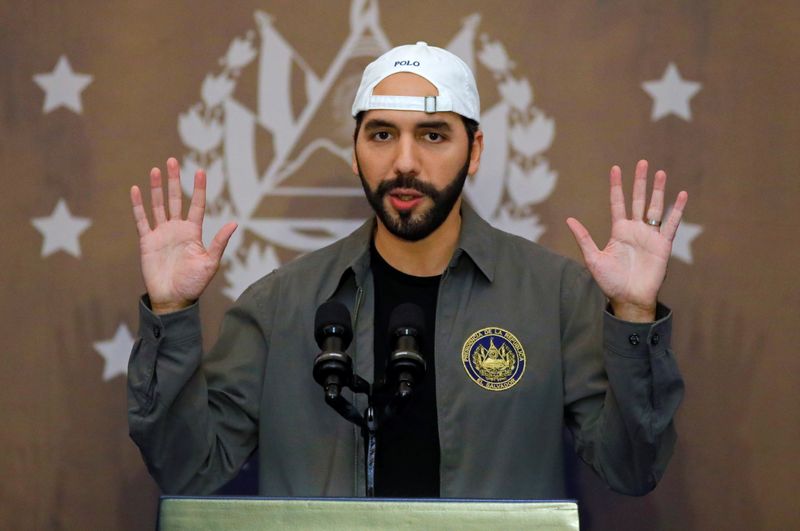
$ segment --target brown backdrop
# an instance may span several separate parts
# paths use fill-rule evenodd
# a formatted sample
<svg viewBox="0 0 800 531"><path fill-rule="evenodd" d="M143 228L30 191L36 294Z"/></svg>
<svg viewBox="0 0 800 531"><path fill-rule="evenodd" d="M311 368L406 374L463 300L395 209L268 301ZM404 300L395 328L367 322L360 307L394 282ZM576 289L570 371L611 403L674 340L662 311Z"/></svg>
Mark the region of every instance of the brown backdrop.
<svg viewBox="0 0 800 531"><path fill-rule="evenodd" d="M502 43L515 79L528 79L533 95L527 110L554 120L554 140L530 160L546 161L558 177L546 197L514 211L522 220L538 216L542 243L566 255L579 256L563 219L577 215L601 241L607 236L606 177L609 165L619 162L628 178L638 157L669 171L671 196L681 188L691 193L686 219L698 233L688 244L692 256L674 257L662 298L676 310L674 342L688 389L677 420L680 437L674 460L656 491L645 498L626 498L609 492L581 466L579 487L586 529L787 529L799 523L795 482L800 472L795 456L800 445L798 374L800 360L795 348L800 292L795 276L800 255L798 200L800 196L800 90L800 6L795 2L719 2L548 2L510 1L378 2L375 21L392 44L422 40L446 46L458 33L479 51L488 43ZM2 170L0 266L3 275L0 332L4 344L0 374L0 528L151 528L158 492L127 435L124 374L107 366L100 352L122 327L136 329L136 300L142 289L138 266L137 241L129 210L129 185L145 184L149 167L191 151L179 131L179 117L202 101L202 80L223 70L220 61L236 38L259 40L256 10L270 15L273 29L294 52L293 88L327 71L350 32L351 1L134 2L130 1L0 2L0 159ZM208 343L213 340L221 314L229 303L227 270L246 262L248 249L272 249L281 263L298 251L267 241L254 230L243 230L243 238L202 302ZM368 212L357 197L327 201L305 197L264 197L250 214L251 219L292 218L314 211L320 216L358 217ZM691 120L672 115L652 121L653 100L641 83L661 79L669 63L675 63L684 79L702 84L690 102ZM44 113L46 93L33 78L51 72L64 54L75 72L93 77L80 94L81 113L63 106ZM43 253L44 237L32 220L50 216L62 198L72 215L92 222L79 236L79 253ZM347 146L347 76L333 88L305 133L309 139L325 135ZM311 156L297 174L298 184L354 186L345 163L329 155ZM235 78L237 100L254 110L258 83L258 57ZM485 110L501 99L500 79L475 59ZM256 137L258 166L264 168L276 151L275 139L261 130ZM292 111L303 110L314 87L292 91ZM369 58L352 60L342 72L353 75ZM226 188L215 207L220 214L233 196Z"/></svg>

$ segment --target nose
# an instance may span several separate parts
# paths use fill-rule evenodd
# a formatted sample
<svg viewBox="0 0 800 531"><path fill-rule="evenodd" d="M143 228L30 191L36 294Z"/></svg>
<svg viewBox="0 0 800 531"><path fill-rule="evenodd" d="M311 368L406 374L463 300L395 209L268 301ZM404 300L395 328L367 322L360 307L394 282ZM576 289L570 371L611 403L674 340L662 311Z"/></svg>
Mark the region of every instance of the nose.
<svg viewBox="0 0 800 531"><path fill-rule="evenodd" d="M415 176L419 174L420 170L420 163L418 149L415 140L412 135L402 135L397 143L397 149L394 164L394 171L396 175L410 175Z"/></svg>

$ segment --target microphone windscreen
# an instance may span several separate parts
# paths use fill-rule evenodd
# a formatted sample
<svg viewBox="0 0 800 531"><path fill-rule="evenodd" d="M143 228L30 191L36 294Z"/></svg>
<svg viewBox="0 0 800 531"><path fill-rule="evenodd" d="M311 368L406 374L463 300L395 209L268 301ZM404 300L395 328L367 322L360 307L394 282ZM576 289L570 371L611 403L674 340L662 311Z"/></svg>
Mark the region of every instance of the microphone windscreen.
<svg viewBox="0 0 800 531"><path fill-rule="evenodd" d="M403 303L393 309L390 315L388 332L390 337L394 336L398 329L410 328L416 330L416 336L419 337L424 334L424 328L425 318L423 310L419 305L412 303Z"/></svg>
<svg viewBox="0 0 800 531"><path fill-rule="evenodd" d="M345 305L338 301L331 300L320 305L316 312L315 319L315 338L318 345L323 349L323 343L326 337L330 335L334 335L342 338L343 345L343 349L347 348L352 339L352 334L351 319L349 311ZM333 326L337 329L335 333L325 332Z"/></svg>

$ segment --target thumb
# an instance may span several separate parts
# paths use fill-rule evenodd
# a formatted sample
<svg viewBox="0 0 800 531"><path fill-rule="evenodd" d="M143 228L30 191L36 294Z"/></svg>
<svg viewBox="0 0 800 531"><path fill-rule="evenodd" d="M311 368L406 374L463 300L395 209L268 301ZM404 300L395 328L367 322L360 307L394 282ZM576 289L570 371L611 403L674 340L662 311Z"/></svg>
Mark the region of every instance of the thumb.
<svg viewBox="0 0 800 531"><path fill-rule="evenodd" d="M213 239L208 249L209 254L216 262L220 261L226 247L230 238L238 226L236 222L229 222L220 229Z"/></svg>
<svg viewBox="0 0 800 531"><path fill-rule="evenodd" d="M584 225L574 218L570 217L566 221L582 253L584 259L587 264L589 263L589 257L594 253L598 252L598 248Z"/></svg>

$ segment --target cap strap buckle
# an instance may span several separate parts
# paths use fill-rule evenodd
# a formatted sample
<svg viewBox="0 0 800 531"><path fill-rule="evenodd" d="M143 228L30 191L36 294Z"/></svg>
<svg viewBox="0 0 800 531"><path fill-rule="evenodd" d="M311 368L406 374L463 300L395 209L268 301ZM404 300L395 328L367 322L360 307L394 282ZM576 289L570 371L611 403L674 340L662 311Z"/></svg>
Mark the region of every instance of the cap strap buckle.
<svg viewBox="0 0 800 531"><path fill-rule="evenodd" d="M437 96L424 96L424 112L429 114L437 112Z"/></svg>

